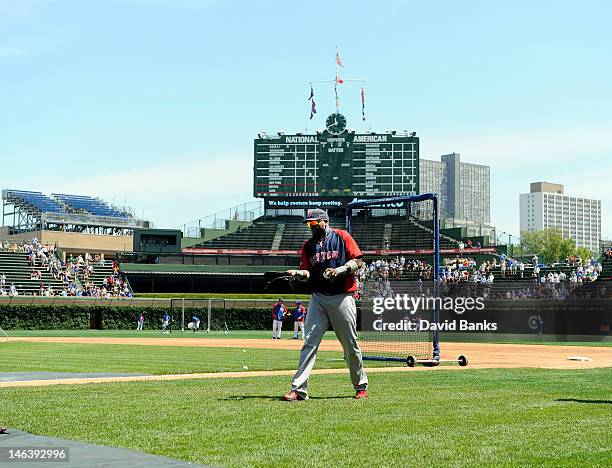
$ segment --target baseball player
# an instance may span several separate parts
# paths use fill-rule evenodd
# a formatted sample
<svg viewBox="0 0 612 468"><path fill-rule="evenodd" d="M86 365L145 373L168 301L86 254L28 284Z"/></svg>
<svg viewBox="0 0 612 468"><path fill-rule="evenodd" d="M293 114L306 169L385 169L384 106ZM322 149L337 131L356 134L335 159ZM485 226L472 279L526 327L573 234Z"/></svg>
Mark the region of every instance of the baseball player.
<svg viewBox="0 0 612 468"><path fill-rule="evenodd" d="M144 318L144 313L143 311L140 315L137 325L137 331L142 331L143 329L145 317Z"/></svg>
<svg viewBox="0 0 612 468"><path fill-rule="evenodd" d="M279 298L277 303L273 307L272 311L273 327L273 334L272 339L281 339L282 321L287 312L286 307L282 298Z"/></svg>
<svg viewBox="0 0 612 468"><path fill-rule="evenodd" d="M192 320L193 328L192 328L194 333L199 333L200 323L200 319L196 316L192 316Z"/></svg>
<svg viewBox="0 0 612 468"><path fill-rule="evenodd" d="M162 333L170 333L170 327L169 329L171 317L170 316L167 312L163 315L162 320Z"/></svg>
<svg viewBox="0 0 612 468"><path fill-rule="evenodd" d="M305 341L302 348L298 368L293 378L290 392L281 398L286 401L308 400L307 382L315 362L317 350L330 322L344 350L344 355L349 367L351 380L356 392L356 399L367 398L368 381L363 366L362 354L357 342L356 327L356 308L353 292L357 289L354 272L362 265L362 253L354 240L347 231L330 228L328 214L322 209L311 209L304 220L311 231L312 237L304 243L301 253L300 270L288 270L288 274L295 276L298 280L310 282L312 294L309 303L309 310L305 320Z"/></svg>
<svg viewBox="0 0 612 468"><path fill-rule="evenodd" d="M296 306L293 312L294 324L294 332L293 339L297 340L299 336L299 331L303 332L302 333L302 338L304 338L304 322L306 314L306 308L301 304L301 300L295 300Z"/></svg>

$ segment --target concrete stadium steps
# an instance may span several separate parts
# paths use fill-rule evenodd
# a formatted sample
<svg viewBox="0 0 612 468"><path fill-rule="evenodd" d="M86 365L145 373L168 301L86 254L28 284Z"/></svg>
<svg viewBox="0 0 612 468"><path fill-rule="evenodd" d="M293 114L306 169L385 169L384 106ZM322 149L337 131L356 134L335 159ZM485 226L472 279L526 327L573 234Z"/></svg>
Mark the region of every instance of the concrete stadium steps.
<svg viewBox="0 0 612 468"><path fill-rule="evenodd" d="M60 291L64 288L62 280L55 280L51 274L47 272L46 267L37 266L33 267L29 264L26 253L0 251L0 277L3 273L6 277L6 282L5 289L9 289L12 282L20 295L39 293L41 281L46 287L52 286L55 291ZM30 274L36 270L41 272L41 279L30 279Z"/></svg>
<svg viewBox="0 0 612 468"><path fill-rule="evenodd" d="M305 224L300 221L296 222L290 223L285 223L284 228L283 235L279 245L281 250L300 250L305 241L310 237L310 230Z"/></svg>
<svg viewBox="0 0 612 468"><path fill-rule="evenodd" d="M102 262L90 262L94 269L90 276L89 282L92 282L96 286L102 287L104 279L109 277L113 275L113 261L106 260ZM83 286L86 281L82 271L80 271L78 276L80 281Z"/></svg>

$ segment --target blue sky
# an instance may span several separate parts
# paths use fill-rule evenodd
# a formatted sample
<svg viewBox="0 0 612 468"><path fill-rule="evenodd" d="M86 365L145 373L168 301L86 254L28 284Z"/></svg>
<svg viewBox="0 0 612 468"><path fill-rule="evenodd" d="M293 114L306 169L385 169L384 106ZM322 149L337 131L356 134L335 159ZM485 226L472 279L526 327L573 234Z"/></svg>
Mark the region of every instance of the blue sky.
<svg viewBox="0 0 612 468"><path fill-rule="evenodd" d="M422 158L438 159L442 153L460 152L464 161L491 165L493 223L504 231L519 234L519 194L528 191L530 182L542 180L566 184L566 193L602 199L604 237L612 238L612 104L611 3L603 1L477 2L380 1L376 2L313 1L306 3L199 0L0 0L0 187L93 195L130 206L160 227L172 227L252 199L252 141L260 130L314 131L334 108L332 89L316 89L319 114L310 122L307 81L334 78L336 44L345 63L343 77L366 78L366 123L361 123L359 89L348 85L341 90L341 110L356 130L410 129L418 132Z"/></svg>

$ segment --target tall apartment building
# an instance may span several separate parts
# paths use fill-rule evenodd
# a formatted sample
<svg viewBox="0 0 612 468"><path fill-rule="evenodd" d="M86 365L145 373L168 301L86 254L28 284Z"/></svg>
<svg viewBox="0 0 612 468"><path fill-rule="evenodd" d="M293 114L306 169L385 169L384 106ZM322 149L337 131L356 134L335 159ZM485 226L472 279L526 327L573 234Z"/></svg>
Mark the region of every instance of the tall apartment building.
<svg viewBox="0 0 612 468"><path fill-rule="evenodd" d="M459 152L445 155L441 155L441 162L423 159L420 160L419 193L427 193L434 192L440 194L441 217L467 221L470 224L488 224L490 220L490 167L482 165L461 162Z"/></svg>
<svg viewBox="0 0 612 468"><path fill-rule="evenodd" d="M536 231L551 228L558 228L564 238L572 238L578 247L585 247L594 252L598 252L601 236L601 201L587 198L571 196L564 194L564 185L542 182L530 183L530 193L520 194L520 231Z"/></svg>

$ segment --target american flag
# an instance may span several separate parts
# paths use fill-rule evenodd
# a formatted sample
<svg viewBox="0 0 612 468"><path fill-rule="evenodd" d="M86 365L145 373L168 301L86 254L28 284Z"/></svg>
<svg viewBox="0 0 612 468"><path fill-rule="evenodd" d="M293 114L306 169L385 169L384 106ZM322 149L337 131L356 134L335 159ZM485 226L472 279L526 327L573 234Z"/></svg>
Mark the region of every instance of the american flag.
<svg viewBox="0 0 612 468"><path fill-rule="evenodd" d="M337 49L336 56L336 63L341 67L343 67L343 64L340 56L338 51Z"/></svg>

